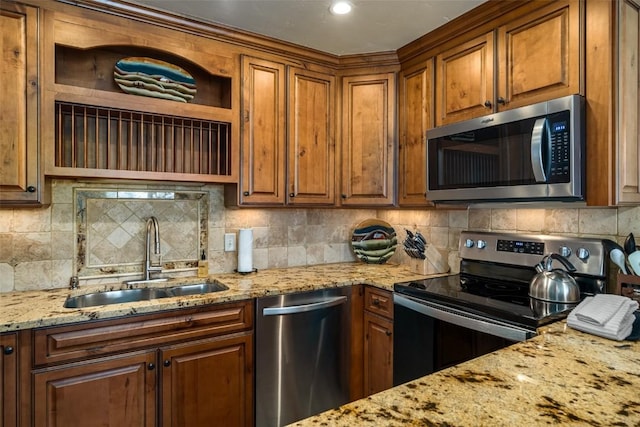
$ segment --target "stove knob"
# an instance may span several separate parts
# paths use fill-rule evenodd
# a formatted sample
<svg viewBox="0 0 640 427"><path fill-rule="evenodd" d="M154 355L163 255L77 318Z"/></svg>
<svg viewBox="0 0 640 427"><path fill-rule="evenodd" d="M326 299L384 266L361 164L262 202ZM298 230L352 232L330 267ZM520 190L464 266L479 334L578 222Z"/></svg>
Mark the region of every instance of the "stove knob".
<svg viewBox="0 0 640 427"><path fill-rule="evenodd" d="M584 261L588 259L590 255L588 249L580 247L577 251L577 256L579 259Z"/></svg>
<svg viewBox="0 0 640 427"><path fill-rule="evenodd" d="M465 243L465 247L468 248L472 248L474 245L474 241L471 239L466 239Z"/></svg>
<svg viewBox="0 0 640 427"><path fill-rule="evenodd" d="M566 258L570 256L572 252L570 248L565 246L561 246L560 249L560 255Z"/></svg>
<svg viewBox="0 0 640 427"><path fill-rule="evenodd" d="M479 249L484 249L486 246L486 241L482 240L478 240L477 243L478 250Z"/></svg>

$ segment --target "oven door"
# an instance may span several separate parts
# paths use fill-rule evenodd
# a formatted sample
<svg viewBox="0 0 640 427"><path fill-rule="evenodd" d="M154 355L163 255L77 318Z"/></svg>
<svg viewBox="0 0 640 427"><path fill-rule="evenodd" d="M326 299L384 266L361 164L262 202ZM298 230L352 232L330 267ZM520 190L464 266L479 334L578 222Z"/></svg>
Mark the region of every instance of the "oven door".
<svg viewBox="0 0 640 427"><path fill-rule="evenodd" d="M394 293L394 385L401 384L450 366L507 346L515 342L523 341L534 336L535 331L453 308L429 301L424 301L408 296Z"/></svg>
<svg viewBox="0 0 640 427"><path fill-rule="evenodd" d="M427 198L433 201L514 200L571 199L583 199L583 167L580 97L574 96L511 110L427 131Z"/></svg>

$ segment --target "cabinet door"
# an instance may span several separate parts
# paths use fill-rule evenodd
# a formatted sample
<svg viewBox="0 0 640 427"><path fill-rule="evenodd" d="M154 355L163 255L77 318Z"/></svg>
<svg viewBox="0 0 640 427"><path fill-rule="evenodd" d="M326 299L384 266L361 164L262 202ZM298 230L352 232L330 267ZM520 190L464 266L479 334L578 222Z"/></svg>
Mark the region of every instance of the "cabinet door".
<svg viewBox="0 0 640 427"><path fill-rule="evenodd" d="M18 406L17 402L18 386L18 371L17 338L15 334L8 334L4 335L0 335L0 427L12 427L17 426L17 416Z"/></svg>
<svg viewBox="0 0 640 427"><path fill-rule="evenodd" d="M430 205L426 199L427 182L426 177L426 131L433 126L433 59L431 58L423 62L404 70L400 74L399 114L399 179L398 202L400 206L423 206Z"/></svg>
<svg viewBox="0 0 640 427"><path fill-rule="evenodd" d="M494 84L494 35L492 31L484 35L449 49L440 54L436 58L436 125L442 125L485 115L493 112Z"/></svg>
<svg viewBox="0 0 640 427"><path fill-rule="evenodd" d="M552 2L498 28L498 44L497 55L499 63L498 94L505 102L498 104L498 109L508 109L569 95L580 93L580 23L578 2L568 0Z"/></svg>
<svg viewBox="0 0 640 427"><path fill-rule="evenodd" d="M394 204L394 179L395 149L394 143L395 121L394 116L395 92L395 73L386 73L366 76L348 76L343 78L343 93L342 170L342 205L389 206Z"/></svg>
<svg viewBox="0 0 640 427"><path fill-rule="evenodd" d="M632 0L624 0L619 2L619 29L618 42L619 46L618 89L618 150L617 154L618 160L618 203L626 204L627 203L636 204L640 203L640 160L639 156L640 108L640 93L639 89L640 75L640 67L637 62L640 57L640 3Z"/></svg>
<svg viewBox="0 0 640 427"><path fill-rule="evenodd" d="M285 201L285 139L286 135L285 122L285 83L285 65L278 63L243 56L242 68L243 78L242 96L241 161L241 175L239 200L241 204L262 204L283 205Z"/></svg>
<svg viewBox="0 0 640 427"><path fill-rule="evenodd" d="M365 311L364 316L365 329L364 354L364 387L365 395L367 396L392 387L393 383L393 321L370 313Z"/></svg>
<svg viewBox="0 0 640 427"><path fill-rule="evenodd" d="M192 427L227 426L253 426L253 379L252 375L253 359L252 334L243 334L232 338L204 341L194 344L168 347L161 350L162 368L162 425L177 427L187 426Z"/></svg>
<svg viewBox="0 0 640 427"><path fill-rule="evenodd" d="M0 205L40 205L44 194L43 183L39 162L39 117L38 104L39 92L38 69L38 9L36 8L11 2L1 2L0 7L0 93L3 99L0 106Z"/></svg>
<svg viewBox="0 0 640 427"><path fill-rule="evenodd" d="M288 145L288 194L287 203L293 205L335 205L335 131L334 127L335 95L335 80L334 76L291 67L289 71Z"/></svg>
<svg viewBox="0 0 640 427"><path fill-rule="evenodd" d="M126 426L137 427L144 426L153 427L156 423L156 382L157 370L155 366L156 352L151 351L117 358L96 360L55 368L49 368L34 372L34 395L33 408L36 427L71 427Z"/></svg>

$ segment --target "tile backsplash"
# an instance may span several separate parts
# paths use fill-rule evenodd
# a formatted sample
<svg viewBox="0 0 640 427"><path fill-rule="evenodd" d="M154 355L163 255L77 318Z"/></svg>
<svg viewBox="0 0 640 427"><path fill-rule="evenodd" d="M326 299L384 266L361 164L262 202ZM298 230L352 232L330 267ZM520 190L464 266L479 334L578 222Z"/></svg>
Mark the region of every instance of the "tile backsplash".
<svg viewBox="0 0 640 427"><path fill-rule="evenodd" d="M71 276L77 273L86 280L110 281L140 277L144 252L144 220L151 215L158 217L161 229L162 255L166 270L176 274L194 275L198 251L206 250L210 273L233 272L237 265L237 252L224 252L224 233L236 233L241 228L253 228L253 266L259 269L355 261L350 244L351 233L359 222L374 217L387 221L396 229L399 242L405 238L405 228L420 230L433 245L449 252L449 262L455 272L458 263L457 248L460 231L467 229L573 235L606 238L622 241L629 232L640 233L640 207L617 208L417 210L333 209L230 209L224 207L222 185L191 186L185 185L103 184L55 179L52 184L52 205L41 209L0 208L0 292L67 287ZM200 194L202 198L180 198L176 203L152 198L102 197L109 192ZM405 262L405 253L398 249L389 262Z"/></svg>

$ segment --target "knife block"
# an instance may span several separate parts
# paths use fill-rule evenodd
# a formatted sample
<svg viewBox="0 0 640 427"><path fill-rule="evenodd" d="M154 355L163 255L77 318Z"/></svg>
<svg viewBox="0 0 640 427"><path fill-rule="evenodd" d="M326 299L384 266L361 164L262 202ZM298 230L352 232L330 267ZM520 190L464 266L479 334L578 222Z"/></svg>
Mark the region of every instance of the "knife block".
<svg viewBox="0 0 640 427"><path fill-rule="evenodd" d="M450 270L447 260L447 258L443 252L431 245L426 245L425 252L426 259L409 258L409 268L411 272L422 275L426 275L446 273Z"/></svg>
<svg viewBox="0 0 640 427"><path fill-rule="evenodd" d="M640 302L640 276L618 273L617 278L617 284L616 293L621 295L626 296L632 299Z"/></svg>

